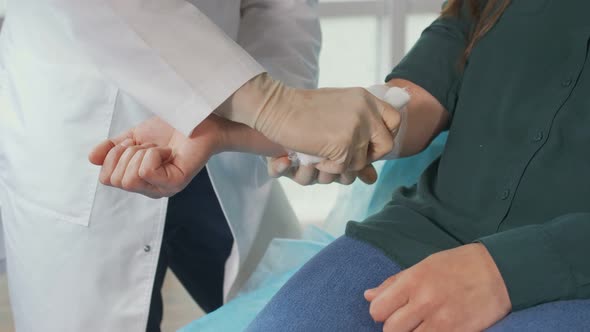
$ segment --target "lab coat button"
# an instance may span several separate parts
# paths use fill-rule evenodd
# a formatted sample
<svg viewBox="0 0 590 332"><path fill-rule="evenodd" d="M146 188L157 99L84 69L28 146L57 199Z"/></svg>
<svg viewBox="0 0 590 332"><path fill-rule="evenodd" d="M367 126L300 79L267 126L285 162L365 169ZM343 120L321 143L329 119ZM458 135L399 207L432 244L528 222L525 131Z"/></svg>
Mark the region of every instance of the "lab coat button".
<svg viewBox="0 0 590 332"><path fill-rule="evenodd" d="M505 189L502 193L500 197L503 201L504 200L508 199L510 195L510 191L509 189Z"/></svg>
<svg viewBox="0 0 590 332"><path fill-rule="evenodd" d="M534 143L535 142L539 142L543 140L544 135L542 131L538 131L540 132L537 132L533 138Z"/></svg>
<svg viewBox="0 0 590 332"><path fill-rule="evenodd" d="M144 250L146 253L151 251L151 247L150 245L146 245L144 248Z"/></svg>

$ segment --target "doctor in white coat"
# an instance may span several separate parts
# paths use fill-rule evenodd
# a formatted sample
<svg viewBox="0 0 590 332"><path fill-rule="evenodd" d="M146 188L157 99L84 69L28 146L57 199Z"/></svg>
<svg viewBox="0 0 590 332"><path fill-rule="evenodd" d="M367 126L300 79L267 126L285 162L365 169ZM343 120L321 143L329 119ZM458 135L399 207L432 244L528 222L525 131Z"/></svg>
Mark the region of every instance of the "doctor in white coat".
<svg viewBox="0 0 590 332"><path fill-rule="evenodd" d="M151 14L147 30L135 32L130 23L143 24L124 17L110 23L100 21L112 18L107 5L100 1L79 1L71 6L79 6L79 21L88 19L86 29L103 29L115 47L122 43L125 50L164 47L177 48L186 68L172 68L153 52L141 58L130 52L124 59L122 72L140 72L113 78L124 82L108 82L94 63L69 36L78 22L68 21L68 1L15 0L8 3L8 14L2 37L3 91L0 121L0 167L8 259L9 280L14 318L18 331L145 331L168 203L166 199L157 201L96 184L99 169L89 164L86 157L92 146L105 137L118 134L151 114L132 97L133 93L157 97L169 91L182 95L187 86L174 71L191 69L204 97L192 104L192 116L180 114L171 123L195 126L210 110L200 104L220 102L246 81L266 69L275 77L295 86L313 88L316 83L320 33L313 1L256 0L195 0L179 9L178 1L144 1L147 8L141 9L140 1L121 1ZM238 153L224 153L212 158L207 166L209 175L235 239L224 275L224 291L226 298L238 287L263 252L265 245L275 236L298 237L299 228L281 190L266 174L266 167L259 157ZM143 91L123 92L119 85L131 86L125 79L161 81ZM139 33L151 33L161 44L146 45ZM160 101L162 109L172 117L172 106ZM254 60L228 39L236 39ZM46 109L47 105L61 105L61 109ZM96 11L84 10L82 6L94 7ZM204 18L206 14L221 30ZM153 87L165 87L158 91L148 91Z"/></svg>
<svg viewBox="0 0 590 332"><path fill-rule="evenodd" d="M98 184L99 168L87 162L87 153L100 141L117 135L155 114L187 136L220 105L248 86L273 87L268 92L247 94L262 97L257 105L275 105L271 110L253 107L249 118L231 108L224 116L251 125L284 146L328 158L327 169L345 170L350 163L357 170L390 151L394 141L388 131L395 111L359 89L321 92L327 99L312 92L297 92L261 76L266 67L273 77L297 86L314 87L320 34L312 0L206 0L189 2L182 0L10 0L0 42L1 81L0 102L0 192L11 300L16 327L19 331L145 331L169 200L156 200ZM298 225L278 186L267 177L265 166L259 158L232 152L213 157L207 165L208 175L234 240L225 266L223 292L226 300L231 297L259 258L273 236L298 237ZM271 126L287 117L272 112L286 107L292 119L303 122L288 135ZM298 138L293 134L310 123L323 129ZM325 111L322 121L314 121L314 111ZM246 107L248 103L233 103L235 107Z"/></svg>

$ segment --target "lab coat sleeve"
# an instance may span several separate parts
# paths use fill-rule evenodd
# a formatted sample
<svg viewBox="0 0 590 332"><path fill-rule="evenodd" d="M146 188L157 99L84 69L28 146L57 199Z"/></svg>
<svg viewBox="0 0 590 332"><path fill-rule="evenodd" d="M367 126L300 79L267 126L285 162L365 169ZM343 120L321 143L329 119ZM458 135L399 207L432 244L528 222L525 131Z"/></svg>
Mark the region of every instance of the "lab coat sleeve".
<svg viewBox="0 0 590 332"><path fill-rule="evenodd" d="M248 80L265 71L261 65L194 6L183 0L39 0L46 2L61 18L75 42L102 73L124 93L128 94L145 107L185 134L189 134L199 123Z"/></svg>
<svg viewBox="0 0 590 332"><path fill-rule="evenodd" d="M590 299L590 213L566 214L543 224L526 226L494 234L478 240L485 245L498 266L507 287L514 310L524 309L538 304L560 300L585 299Z"/></svg>
<svg viewBox="0 0 590 332"><path fill-rule="evenodd" d="M241 22L238 41L274 78L282 81L288 85L301 88L317 88L318 70L318 60L321 43L321 33L317 10L317 0L243 0L241 7Z"/></svg>
<svg viewBox="0 0 590 332"><path fill-rule="evenodd" d="M424 31L415 45L387 77L386 81L397 78L408 80L422 87L437 99L449 112L453 112L462 75L461 61L466 48L473 22L469 17L469 11L466 7L459 17L441 17L436 20Z"/></svg>

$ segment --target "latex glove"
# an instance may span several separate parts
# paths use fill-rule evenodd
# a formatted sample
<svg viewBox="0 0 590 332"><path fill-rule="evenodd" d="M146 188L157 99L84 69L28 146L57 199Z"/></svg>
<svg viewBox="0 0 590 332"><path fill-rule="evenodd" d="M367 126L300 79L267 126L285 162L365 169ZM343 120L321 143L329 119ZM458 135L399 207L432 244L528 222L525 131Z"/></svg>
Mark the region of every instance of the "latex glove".
<svg viewBox="0 0 590 332"><path fill-rule="evenodd" d="M374 85L366 89L371 93L378 98L388 103L400 113L401 120L399 126L395 128L389 128L394 138L394 146L391 152L381 158L387 160L396 159L398 158L401 150L407 124L405 113L406 106L410 100L410 94L404 89L396 87L390 87L386 85ZM315 156L293 151L290 151L289 156L294 165L302 165L304 166L317 164L324 160L324 158Z"/></svg>
<svg viewBox="0 0 590 332"><path fill-rule="evenodd" d="M434 254L413 266L388 279L378 287L365 292L365 297L370 303L370 314L375 321L384 323L383 332L402 331L483 331L507 315L511 309L511 303L505 283L493 259L483 244L476 243L462 246Z"/></svg>
<svg viewBox="0 0 590 332"><path fill-rule="evenodd" d="M243 123L259 131L271 140L291 150L327 158L316 166L319 170L334 174L341 174L349 170L360 170L372 162L379 159L391 151L394 143L390 130L400 125L400 114L390 105L375 97L365 89L357 88L305 90L290 88L262 73L243 86L215 112L231 120Z"/></svg>
<svg viewBox="0 0 590 332"><path fill-rule="evenodd" d="M225 120L213 115L206 119L194 130L189 139L159 118L154 117L114 139L106 140L97 146L89 155L90 162L96 165L101 165L100 182L107 185L138 193L154 198L166 197L171 196L184 189L205 165L211 156L223 149L222 133Z"/></svg>
<svg viewBox="0 0 590 332"><path fill-rule="evenodd" d="M284 156L276 158L267 158L268 173L272 178L286 177L301 185L305 186L315 184L328 184L336 182L345 185L349 185L353 183L357 177L362 181L368 184L372 184L376 182L377 178L377 173L372 165L368 165L360 171L348 171L342 174L333 174L321 171L312 165L307 165L293 166L292 162L288 156Z"/></svg>

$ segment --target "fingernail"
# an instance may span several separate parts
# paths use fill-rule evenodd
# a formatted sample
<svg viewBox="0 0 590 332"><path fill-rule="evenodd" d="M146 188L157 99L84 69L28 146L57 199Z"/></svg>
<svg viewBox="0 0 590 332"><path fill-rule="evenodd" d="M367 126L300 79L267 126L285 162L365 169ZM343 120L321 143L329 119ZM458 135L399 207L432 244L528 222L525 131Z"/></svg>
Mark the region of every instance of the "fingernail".
<svg viewBox="0 0 590 332"><path fill-rule="evenodd" d="M125 140L120 144L120 145L124 147L128 147L133 145L134 143L135 142L131 139L129 138Z"/></svg>

